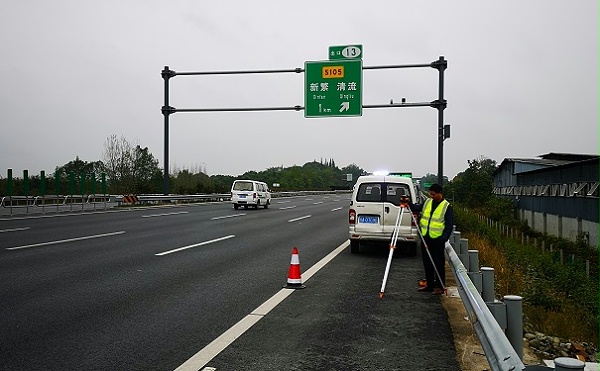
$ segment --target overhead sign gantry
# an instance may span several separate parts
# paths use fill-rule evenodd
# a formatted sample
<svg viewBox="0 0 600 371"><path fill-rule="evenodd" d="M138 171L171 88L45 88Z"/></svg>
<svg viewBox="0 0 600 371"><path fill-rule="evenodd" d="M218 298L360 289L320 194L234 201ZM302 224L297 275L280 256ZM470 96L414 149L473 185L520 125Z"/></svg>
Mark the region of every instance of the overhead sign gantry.
<svg viewBox="0 0 600 371"><path fill-rule="evenodd" d="M305 118L330 117L353 117L362 116L362 108L388 108L429 106L438 110L438 183L443 184L443 140L449 137L449 126L444 127L443 118L443 112L447 104L444 98L444 72L447 67L447 62L442 55L437 61L425 64L377 66L363 66L362 59L363 52L362 45L329 46L328 61L307 61L304 68L273 70L235 71L177 72L172 70L166 65L160 74L164 80L164 104L161 110L164 117L164 171L163 188L164 194L169 194L169 116L177 112L260 111L305 110ZM188 108L180 109L170 106L169 97L169 81L172 77L184 75L266 74L271 73L301 73L305 72L304 101L305 106L271 107L204 108ZM439 72L438 99L428 102L406 103L403 98L402 103L376 104L366 105L362 103L362 74L364 70L374 69L420 68L423 67L436 68Z"/></svg>

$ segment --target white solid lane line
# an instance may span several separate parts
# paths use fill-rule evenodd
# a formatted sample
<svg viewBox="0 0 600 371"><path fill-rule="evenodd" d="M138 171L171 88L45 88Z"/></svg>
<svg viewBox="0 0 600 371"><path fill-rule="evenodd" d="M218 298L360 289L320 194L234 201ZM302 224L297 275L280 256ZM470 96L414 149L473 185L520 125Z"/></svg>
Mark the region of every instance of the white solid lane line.
<svg viewBox="0 0 600 371"><path fill-rule="evenodd" d="M155 256L162 256L181 251L188 249L205 245L221 241L235 237L235 235L229 235L223 237L203 242L178 248L160 253L155 254Z"/></svg>
<svg viewBox="0 0 600 371"><path fill-rule="evenodd" d="M224 216L218 217L214 217L210 219L212 220L218 220L222 219L236 217L243 216L247 215L244 213L240 213L242 214L235 214Z"/></svg>
<svg viewBox="0 0 600 371"><path fill-rule="evenodd" d="M0 230L0 233L11 232L22 231L32 229L29 227L23 227L21 228L14 228L10 229Z"/></svg>
<svg viewBox="0 0 600 371"><path fill-rule="evenodd" d="M176 369L175 371L196 371L201 369L216 356L266 315L296 290L283 288L257 308L226 331ZM347 240L326 256L301 275L303 282L307 281L311 277L347 247L350 242Z"/></svg>
<svg viewBox="0 0 600 371"><path fill-rule="evenodd" d="M309 218L313 215L305 215L307 216L303 216L298 218L288 220L288 224L289 223L297 221L308 218Z"/></svg>
<svg viewBox="0 0 600 371"><path fill-rule="evenodd" d="M158 217L167 216L183 214L188 214L188 212L187 211L184 211L180 212L165 213L155 214L142 215L141 218Z"/></svg>
<svg viewBox="0 0 600 371"><path fill-rule="evenodd" d="M99 238L113 236L123 234L126 232L124 231L115 232L95 235L73 238L62 240L52 241L34 244L6 248L6 250L16 250L29 248L36 247L52 245L71 242Z"/></svg>

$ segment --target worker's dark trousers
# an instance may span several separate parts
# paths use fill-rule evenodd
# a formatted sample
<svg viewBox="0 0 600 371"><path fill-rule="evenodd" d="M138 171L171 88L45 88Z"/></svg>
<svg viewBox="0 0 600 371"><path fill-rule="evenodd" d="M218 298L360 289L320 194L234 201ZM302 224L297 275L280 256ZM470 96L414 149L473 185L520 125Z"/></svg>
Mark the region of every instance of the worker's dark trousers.
<svg viewBox="0 0 600 371"><path fill-rule="evenodd" d="M430 258L425 249L425 245L422 243L422 256L425 273L428 287L435 288L435 287L442 288L445 284L445 258L444 251L445 241L441 241L441 239L432 239L426 236L425 241L429 249L431 255L431 259ZM431 260L434 262L437 269L440 275L442 282L435 272L434 267Z"/></svg>

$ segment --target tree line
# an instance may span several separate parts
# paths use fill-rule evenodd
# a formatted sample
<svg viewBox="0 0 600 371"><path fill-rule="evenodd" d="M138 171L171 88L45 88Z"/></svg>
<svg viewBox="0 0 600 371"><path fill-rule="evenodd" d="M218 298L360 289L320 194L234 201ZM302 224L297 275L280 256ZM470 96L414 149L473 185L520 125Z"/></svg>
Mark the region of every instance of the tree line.
<svg viewBox="0 0 600 371"><path fill-rule="evenodd" d="M46 174L44 181L39 174L29 174L27 181L27 195L35 196L40 195L43 189L42 182L46 183L45 194L66 194L74 188L77 195L82 188L89 194L94 188L98 194L101 188L99 183L103 173L106 180L106 192L110 194L160 194L163 190L163 169L158 166L159 162L147 147L132 144L124 138L111 135L105 140L102 160L87 162L78 157L61 166L57 166L53 173ZM208 175L200 169L195 172L188 169L180 169L169 175L169 190L175 194L227 193L235 179L251 179L265 182L275 191L351 189L359 176L367 174L365 170L354 164L339 168L333 159L321 159L308 162L301 166L296 165L289 167L272 167L262 171L249 171L237 176L227 175ZM493 196L493 174L497 167L496 161L481 156L468 162L468 168L458 174L450 181L444 178L444 194L448 199L462 204L466 207L484 209L492 214L505 213L512 208L510 204L500 204L505 201ZM12 180L12 195L25 195L25 180L15 174ZM437 182L437 175L428 173L420 179L422 185ZM0 176L0 195L8 195L8 179ZM421 191L428 191L423 186Z"/></svg>
<svg viewBox="0 0 600 371"><path fill-rule="evenodd" d="M0 176L0 195L24 195L31 196L74 193L79 194L84 188L88 194L94 189L101 194L101 178L105 178L106 192L110 194L158 194L163 192L163 169L158 166L159 162L147 147L132 144L123 137L112 135L105 140L102 160L87 162L78 157L61 166L57 166L53 173L46 173L43 180L41 174L29 174L26 178L14 173L9 184L9 178ZM231 185L235 179L251 179L263 181L271 186L276 185L273 191L350 189L359 176L367 173L354 163L339 169L332 158L318 161L314 160L301 166L283 167L273 167L260 172L249 171L237 176L225 175L208 175L202 171L193 172L188 169L180 169L169 175L169 190L175 194L191 194L226 193L230 191ZM352 181L347 181L349 173Z"/></svg>

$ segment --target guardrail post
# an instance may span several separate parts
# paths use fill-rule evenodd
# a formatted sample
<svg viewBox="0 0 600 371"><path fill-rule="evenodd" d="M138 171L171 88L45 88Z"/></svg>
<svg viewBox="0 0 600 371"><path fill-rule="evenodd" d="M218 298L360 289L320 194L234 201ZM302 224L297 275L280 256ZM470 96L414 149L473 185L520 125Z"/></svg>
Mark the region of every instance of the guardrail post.
<svg viewBox="0 0 600 371"><path fill-rule="evenodd" d="M572 370L580 371L584 371L585 363L577 359L573 358L563 357L558 358L554 359L555 371L574 371Z"/></svg>
<svg viewBox="0 0 600 371"><path fill-rule="evenodd" d="M468 250L469 262L468 271L468 275L470 279L473 283L480 295L482 291L482 275L480 271L478 256L478 250Z"/></svg>
<svg viewBox="0 0 600 371"><path fill-rule="evenodd" d="M507 314L506 305L504 302L498 301L493 302L486 302L486 304L499 326L504 330L506 330L508 326ZM511 345L514 347L511 341ZM510 343L510 338L509 341Z"/></svg>
<svg viewBox="0 0 600 371"><path fill-rule="evenodd" d="M523 360L523 321L522 300L522 296L510 295L504 295L504 302L506 305L507 325L506 330L506 336L521 360Z"/></svg>
<svg viewBox="0 0 600 371"><path fill-rule="evenodd" d="M451 244L454 250L457 254L458 256L460 249L460 245L459 247L461 233L457 231L456 231L452 233L451 238Z"/></svg>
<svg viewBox="0 0 600 371"><path fill-rule="evenodd" d="M490 267L481 267L482 279L482 298L486 303L491 302L493 303L495 299L494 276L494 268Z"/></svg>
<svg viewBox="0 0 600 371"><path fill-rule="evenodd" d="M469 272L469 265L468 244L468 239L461 238L459 241L459 254L460 259L463 264L467 269Z"/></svg>
<svg viewBox="0 0 600 371"><path fill-rule="evenodd" d="M479 269L480 271L478 256L478 250L468 250L468 254L469 258L468 263L468 272L474 272L472 273L479 272Z"/></svg>

